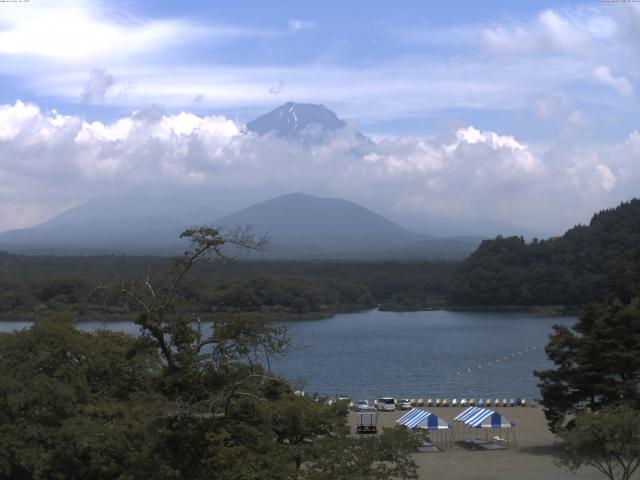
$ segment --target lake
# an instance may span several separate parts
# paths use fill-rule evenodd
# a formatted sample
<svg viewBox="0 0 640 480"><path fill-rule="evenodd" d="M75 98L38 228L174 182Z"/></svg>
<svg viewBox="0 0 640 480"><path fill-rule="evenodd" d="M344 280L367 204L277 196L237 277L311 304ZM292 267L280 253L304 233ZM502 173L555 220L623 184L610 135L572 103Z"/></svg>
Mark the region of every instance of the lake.
<svg viewBox="0 0 640 480"><path fill-rule="evenodd" d="M372 311L336 315L330 319L287 322L295 348L286 355L272 360L272 368L309 393L317 392L332 396L345 394L353 398L373 399L382 396L418 398L476 398L526 398L530 403L539 397L533 370L550 367L544 351L553 324L572 325L576 317L551 317L519 312L468 312L430 311L401 313ZM89 331L102 327L136 334L138 326L125 322L83 322L78 328ZM5 331L28 327L31 322L0 322L0 330Z"/></svg>

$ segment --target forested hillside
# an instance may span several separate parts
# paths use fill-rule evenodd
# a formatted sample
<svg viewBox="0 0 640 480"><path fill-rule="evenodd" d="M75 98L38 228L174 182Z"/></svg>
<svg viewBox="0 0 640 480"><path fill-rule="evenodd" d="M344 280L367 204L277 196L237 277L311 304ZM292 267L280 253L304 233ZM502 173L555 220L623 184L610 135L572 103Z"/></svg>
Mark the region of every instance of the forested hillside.
<svg viewBox="0 0 640 480"><path fill-rule="evenodd" d="M613 209L602 211L594 215L589 225L579 225L569 230L561 237L527 242L521 237L498 238L482 242L478 249L457 268L452 281L450 302L459 305L580 305L587 302L604 300L612 285L616 285L616 293L627 286L638 285L638 279L632 279L639 269L632 267L640 264L640 199L634 199Z"/></svg>
<svg viewBox="0 0 640 480"><path fill-rule="evenodd" d="M183 286L184 292L200 312L226 312L235 311L268 313L280 318L307 316L325 316L340 312L371 308L378 304L388 310L413 310L442 305L446 298L451 274L457 264L445 262L371 262L238 261L230 263L200 263ZM172 261L169 257L144 257L111 255L97 256L31 256L0 253L0 318L30 318L42 312L72 311L84 318L101 317L112 314L127 316L128 312L119 305L108 302L97 287L149 276L152 280L166 273Z"/></svg>

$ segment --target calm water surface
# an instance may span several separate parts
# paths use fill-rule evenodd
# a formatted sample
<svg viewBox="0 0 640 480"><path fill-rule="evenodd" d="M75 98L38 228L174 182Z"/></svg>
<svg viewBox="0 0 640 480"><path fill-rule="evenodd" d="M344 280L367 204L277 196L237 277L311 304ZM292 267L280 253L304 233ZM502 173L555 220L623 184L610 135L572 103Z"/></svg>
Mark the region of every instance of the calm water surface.
<svg viewBox="0 0 640 480"><path fill-rule="evenodd" d="M315 321L299 321L291 324L290 331L299 348L275 362L274 369L294 382L300 378L306 391L330 394L346 394L352 397L371 399L381 396L439 398L526 398L530 401L539 397L533 370L547 368L550 364L543 350L554 323L573 324L577 320L572 317L544 317L528 313L458 312L436 311L404 313L369 311L360 313L339 315L330 319Z"/></svg>
<svg viewBox="0 0 640 480"><path fill-rule="evenodd" d="M272 368L308 392L317 392L328 395L345 394L355 398L373 399L382 396L437 398L527 398L530 402L539 396L532 370L545 368L550 365L543 351L553 324L574 324L575 317L545 317L529 313L428 311L407 313L368 311L341 315L329 319L287 322L295 348L286 355L271 360ZM138 326L125 322L86 322L78 325L80 329L88 331L105 328L137 334ZM1 322L0 330L7 331L28 327L31 322Z"/></svg>

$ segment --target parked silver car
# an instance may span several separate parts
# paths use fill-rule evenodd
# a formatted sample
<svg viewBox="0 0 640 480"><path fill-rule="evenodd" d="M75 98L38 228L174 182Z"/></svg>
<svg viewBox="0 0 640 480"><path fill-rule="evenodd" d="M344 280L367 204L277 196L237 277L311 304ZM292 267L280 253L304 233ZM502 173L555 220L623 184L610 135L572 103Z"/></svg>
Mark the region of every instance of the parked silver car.
<svg viewBox="0 0 640 480"><path fill-rule="evenodd" d="M367 400L358 400L354 402L354 410L360 412L375 411L375 408L371 405L369 404Z"/></svg>

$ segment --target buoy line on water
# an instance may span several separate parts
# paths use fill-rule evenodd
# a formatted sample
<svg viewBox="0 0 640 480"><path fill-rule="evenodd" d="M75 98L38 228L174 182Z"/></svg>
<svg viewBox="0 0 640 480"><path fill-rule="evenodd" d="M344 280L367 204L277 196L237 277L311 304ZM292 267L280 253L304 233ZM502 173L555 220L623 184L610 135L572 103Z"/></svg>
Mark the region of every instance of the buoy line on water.
<svg viewBox="0 0 640 480"><path fill-rule="evenodd" d="M482 369L483 365L487 368L492 367L498 365L503 365L514 359L519 358L530 353L531 352L535 351L539 348L535 346L533 347L529 347L510 354L502 356L494 361L490 361L485 363L478 364L469 368L458 371L456 375L461 375L467 373L472 373Z"/></svg>

